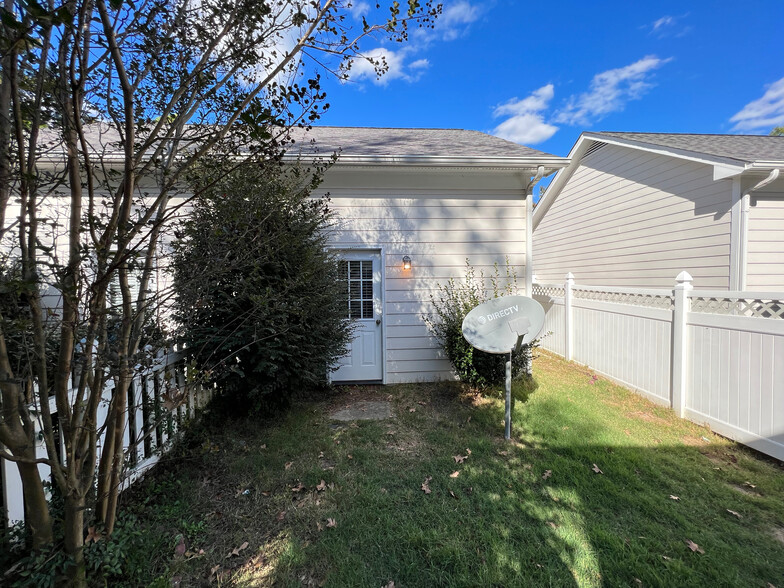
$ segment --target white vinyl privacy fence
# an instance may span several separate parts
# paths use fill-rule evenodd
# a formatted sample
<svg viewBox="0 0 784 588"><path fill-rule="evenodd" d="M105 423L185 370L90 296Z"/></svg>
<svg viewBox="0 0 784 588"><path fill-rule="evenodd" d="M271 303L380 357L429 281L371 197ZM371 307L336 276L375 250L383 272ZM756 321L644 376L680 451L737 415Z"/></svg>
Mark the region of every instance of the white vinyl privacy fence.
<svg viewBox="0 0 784 588"><path fill-rule="evenodd" d="M126 455L125 473L122 484L124 488L131 484L158 461L161 455L170 448L181 427L210 401L213 390L197 384L189 384L187 380L187 367L182 354L175 352L159 355L150 368L139 370L129 389L129 398L123 442ZM0 521L10 524L24 520L24 503L21 480L15 463L0 459ZM103 437L103 431L114 382L110 382L104 391L104 397L98 408L97 420L101 436L99 440L99 455ZM37 456L44 459L47 455L43 439L38 435ZM49 465L39 464L42 479L48 480L51 474ZM56 406L52 397L50 405L53 421L57 421Z"/></svg>
<svg viewBox="0 0 784 588"><path fill-rule="evenodd" d="M784 292L715 291L692 289L692 276L682 271L672 289L634 289L576 285L573 274L567 274L565 284L534 284L533 295L546 309L546 319L542 347L582 364L642 394L655 402L672 407L679 415L784 461Z"/></svg>

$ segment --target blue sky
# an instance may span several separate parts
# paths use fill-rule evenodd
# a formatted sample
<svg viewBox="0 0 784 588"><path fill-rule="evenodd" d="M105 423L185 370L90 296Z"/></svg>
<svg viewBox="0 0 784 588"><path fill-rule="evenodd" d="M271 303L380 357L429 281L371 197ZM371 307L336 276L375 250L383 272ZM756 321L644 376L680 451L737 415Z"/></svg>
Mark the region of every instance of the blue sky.
<svg viewBox="0 0 784 588"><path fill-rule="evenodd" d="M784 125L784 0L760 0L684 2L584 1L537 2L446 0L442 17L434 30L414 35L408 45L383 44L371 39L362 46L371 53L386 52L390 73L379 81L363 64L355 64L350 83L327 80L326 88L331 106L320 125L461 128L489 132L556 155L566 155L582 131L621 131L767 134L773 126ZM354 10L360 14L376 2L354 1Z"/></svg>

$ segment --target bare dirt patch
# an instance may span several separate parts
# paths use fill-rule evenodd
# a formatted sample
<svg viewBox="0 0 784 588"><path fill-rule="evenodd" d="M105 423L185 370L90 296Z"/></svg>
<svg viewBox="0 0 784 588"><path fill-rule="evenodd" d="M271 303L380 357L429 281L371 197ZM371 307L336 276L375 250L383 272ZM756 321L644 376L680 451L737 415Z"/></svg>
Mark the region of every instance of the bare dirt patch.
<svg viewBox="0 0 784 588"><path fill-rule="evenodd" d="M758 497L762 495L751 487L733 484L729 484L729 486L738 492L747 496Z"/></svg>
<svg viewBox="0 0 784 588"><path fill-rule="evenodd" d="M671 423L665 419L655 415L648 412L640 411L634 411L625 413L626 418L630 418L637 419L652 423L655 423L663 426L670 427Z"/></svg>
<svg viewBox="0 0 784 588"><path fill-rule="evenodd" d="M330 419L341 421L370 420L385 420L393 417L392 407L389 401L367 401L363 400L353 402L345 407L330 414Z"/></svg>
<svg viewBox="0 0 784 588"><path fill-rule="evenodd" d="M777 527L773 528L772 533L775 539L779 541L780 543L784 544L784 527Z"/></svg>

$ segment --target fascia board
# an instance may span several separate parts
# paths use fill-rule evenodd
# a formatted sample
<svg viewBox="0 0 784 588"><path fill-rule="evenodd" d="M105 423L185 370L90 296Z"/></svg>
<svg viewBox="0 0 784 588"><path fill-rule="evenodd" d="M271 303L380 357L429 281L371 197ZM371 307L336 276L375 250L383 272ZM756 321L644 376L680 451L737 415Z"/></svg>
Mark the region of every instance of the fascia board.
<svg viewBox="0 0 784 588"><path fill-rule="evenodd" d="M542 196L533 212L533 221L532 230L535 231L544 216L558 196L563 187L579 165L583 154L594 141L600 139L590 139L584 132L578 139L567 157L568 166L561 168Z"/></svg>
<svg viewBox="0 0 784 588"><path fill-rule="evenodd" d="M543 166L551 172L567 166L569 162L567 158L553 157L445 157L410 155L406 156L344 155L339 154L334 165L344 167L420 167L473 168L532 169ZM331 154L317 154L285 155L283 159L288 162L305 161L321 158L327 161L331 158Z"/></svg>
<svg viewBox="0 0 784 588"><path fill-rule="evenodd" d="M715 156L687 150L657 145L640 141L605 136L600 133L585 133L585 136L594 140L616 145L628 147L657 154L670 156L709 165L721 165L738 167L739 166L745 168L748 162L734 158Z"/></svg>

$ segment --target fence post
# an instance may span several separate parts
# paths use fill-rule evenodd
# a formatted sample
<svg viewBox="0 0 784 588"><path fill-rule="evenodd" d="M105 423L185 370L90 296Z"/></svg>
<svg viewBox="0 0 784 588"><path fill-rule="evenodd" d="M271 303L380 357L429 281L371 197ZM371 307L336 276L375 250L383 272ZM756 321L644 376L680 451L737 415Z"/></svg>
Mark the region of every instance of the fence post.
<svg viewBox="0 0 784 588"><path fill-rule="evenodd" d="M564 354L566 360L573 360L573 331L572 290L575 278L570 271L566 276L564 288L564 306L565 328L565 345Z"/></svg>
<svg viewBox="0 0 784 588"><path fill-rule="evenodd" d="M672 330L672 358L671 373L672 377L671 388L671 406L680 417L684 417L684 409L686 404L688 361L687 327L686 320L690 306L688 295L693 288L692 284L693 278L688 272L683 271L676 278L676 283L673 293L673 300L674 304Z"/></svg>

